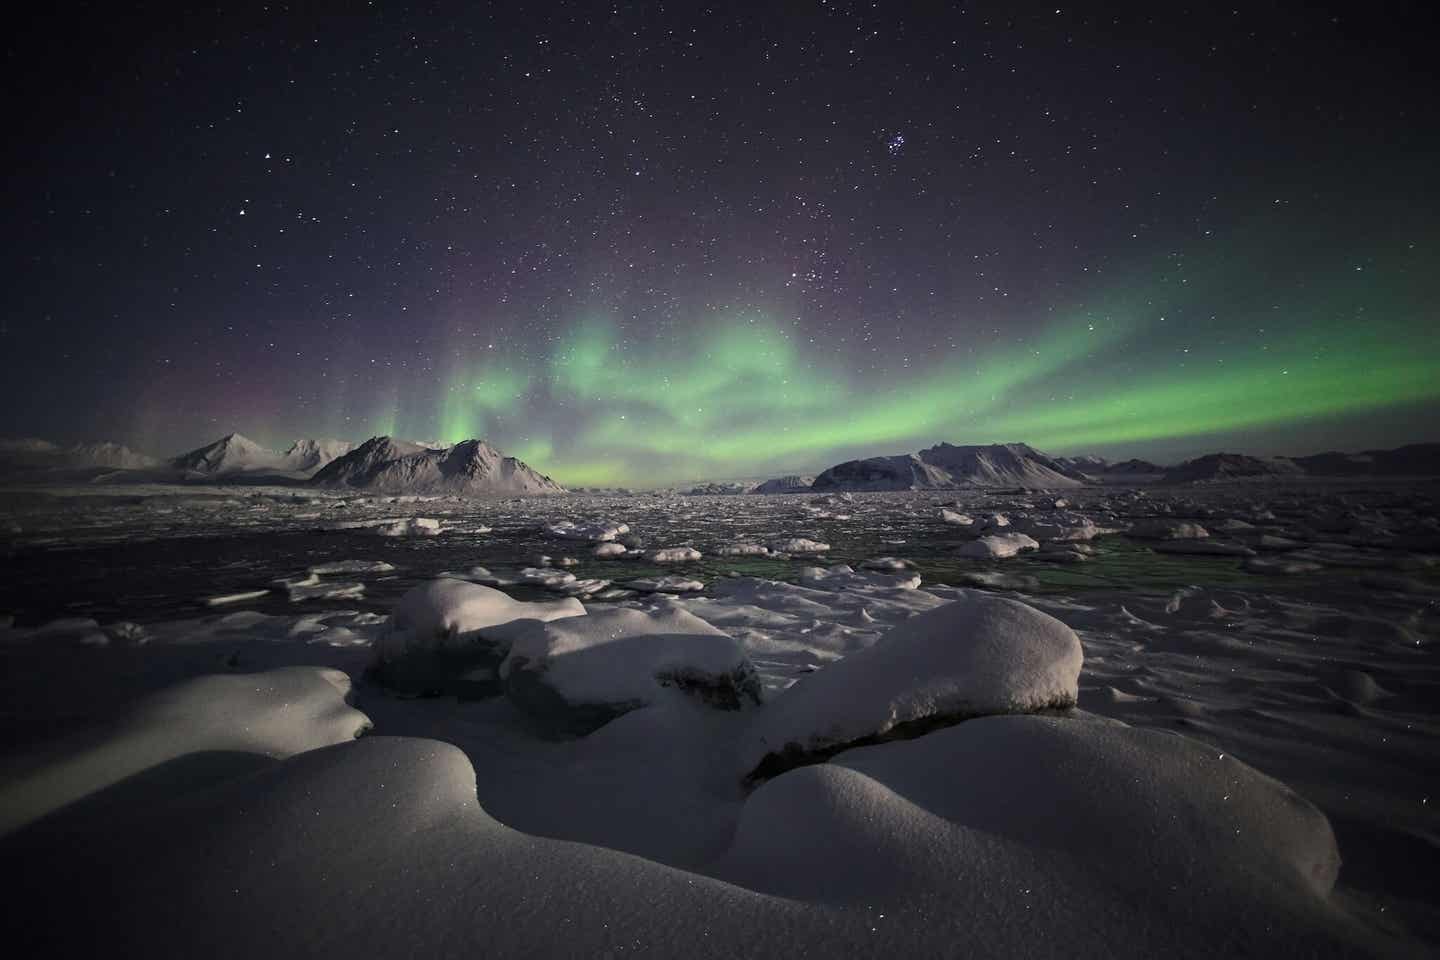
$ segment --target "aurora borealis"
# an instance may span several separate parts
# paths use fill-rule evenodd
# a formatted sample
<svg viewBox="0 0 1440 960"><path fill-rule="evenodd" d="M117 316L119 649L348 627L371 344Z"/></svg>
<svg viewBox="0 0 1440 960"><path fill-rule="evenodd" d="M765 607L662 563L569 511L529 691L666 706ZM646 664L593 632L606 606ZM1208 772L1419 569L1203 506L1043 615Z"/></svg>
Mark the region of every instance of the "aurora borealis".
<svg viewBox="0 0 1440 960"><path fill-rule="evenodd" d="M281 446L295 437L486 439L569 485L640 485L816 471L847 457L906 452L935 443L1027 442L1049 452L1173 459L1220 449L1292 454L1433 440L1440 412L1435 123L1419 29L1401 7L1380 18L1296 3L1263 12L1106 14L1013 5L918 12L855 3L708 11L644 4L410 10L382 3L344 18L280 10L79 24L37 20L18 31L13 56L35 98L11 141L10 282L0 340L9 373L0 389L0 435L116 440L170 455L232 430Z"/></svg>

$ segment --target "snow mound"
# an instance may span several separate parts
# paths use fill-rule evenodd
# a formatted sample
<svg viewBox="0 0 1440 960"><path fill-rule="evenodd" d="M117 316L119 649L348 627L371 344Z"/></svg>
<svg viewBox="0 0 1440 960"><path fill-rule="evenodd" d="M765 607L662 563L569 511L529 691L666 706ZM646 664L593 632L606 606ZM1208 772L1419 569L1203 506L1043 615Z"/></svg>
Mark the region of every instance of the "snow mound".
<svg viewBox="0 0 1440 960"><path fill-rule="evenodd" d="M906 735L977 716L1068 708L1076 703L1082 655L1079 639L1066 624L1024 603L964 590L959 599L897 624L876 643L806 677L768 704L746 735L739 758L749 780L764 779L858 743Z"/></svg>
<svg viewBox="0 0 1440 960"><path fill-rule="evenodd" d="M1266 928L1280 916L1320 913L1335 882L1340 860L1326 816L1288 788L1214 747L1170 733L1102 721L1026 716L985 717L914 740L852 750L826 764L795 770L760 787L746 803L731 851L717 866L719 876L774 895L839 904L895 903L935 890L1021 889L1047 924L1055 924L1059 900L1095 898L1102 889L1131 902L1136 912L1112 921L1136 934L1135 917L1148 916L1201 929L1218 920L1211 946L1218 950L1237 924ZM1025 849L1044 854L1037 862L1018 855ZM1285 904L1273 913L1260 904Z"/></svg>
<svg viewBox="0 0 1440 960"><path fill-rule="evenodd" d="M203 751L238 751L269 757L281 757L354 739L371 726L368 718L345 703L351 688L350 678L337 669L313 667L290 667L262 673L206 676L185 681L137 703L115 727L105 729L64 758L0 785L0 837L90 794L182 756Z"/></svg>
<svg viewBox="0 0 1440 960"><path fill-rule="evenodd" d="M470 672L496 668L509 652L508 643L497 638L490 629L520 619L543 621L586 615L584 605L572 598L542 602L518 602L499 590L461 580L439 579L419 585L402 596L374 644L375 659L370 671L380 682L401 692L415 695L442 692L483 693L469 688L463 678Z"/></svg>
<svg viewBox="0 0 1440 960"><path fill-rule="evenodd" d="M669 687L716 708L739 709L745 702L760 703L760 683L740 644L701 619L676 606L667 605L653 610L622 608L595 609L584 617L541 622L532 620L517 621L497 629L496 636L509 645L509 655L500 668L507 696L550 735L586 735L624 713L655 703Z"/></svg>

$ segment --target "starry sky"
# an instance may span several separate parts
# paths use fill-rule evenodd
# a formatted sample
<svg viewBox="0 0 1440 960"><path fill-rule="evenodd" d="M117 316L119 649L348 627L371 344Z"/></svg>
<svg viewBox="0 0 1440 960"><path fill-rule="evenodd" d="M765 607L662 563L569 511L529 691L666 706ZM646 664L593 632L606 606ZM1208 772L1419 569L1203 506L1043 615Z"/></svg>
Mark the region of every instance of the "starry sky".
<svg viewBox="0 0 1440 960"><path fill-rule="evenodd" d="M197 10L76 5L16 22L9 38L4 312L0 312L0 435L122 442L166 456L234 431L282 448L295 437L486 439L570 485L647 485L816 471L847 457L907 452L935 443L1028 442L1048 452L1171 460L1219 449L1286 455L1440 439L1440 222L1437 93L1422 4L1104 5L800 3L353 4L339 14L280 4Z"/></svg>

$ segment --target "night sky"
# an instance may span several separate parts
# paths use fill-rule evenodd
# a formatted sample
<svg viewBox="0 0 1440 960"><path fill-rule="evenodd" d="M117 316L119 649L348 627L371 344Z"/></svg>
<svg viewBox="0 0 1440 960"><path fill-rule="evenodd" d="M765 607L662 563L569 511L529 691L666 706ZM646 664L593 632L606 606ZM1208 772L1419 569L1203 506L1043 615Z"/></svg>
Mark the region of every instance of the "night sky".
<svg viewBox="0 0 1440 960"><path fill-rule="evenodd" d="M13 25L7 40L6 279L0 325L0 435L119 441L166 456L234 431L279 447L300 436L451 441L480 436L570 485L633 484L813 471L850 456L908 452L936 442L1026 441L1046 451L1171 459L1220 449L1292 454L1440 439L1440 254L1435 53L1422 5L1157 5L1132 8L814 3L753 4L350 4L358 13L328 16L285 5L173 10L73 6Z"/></svg>

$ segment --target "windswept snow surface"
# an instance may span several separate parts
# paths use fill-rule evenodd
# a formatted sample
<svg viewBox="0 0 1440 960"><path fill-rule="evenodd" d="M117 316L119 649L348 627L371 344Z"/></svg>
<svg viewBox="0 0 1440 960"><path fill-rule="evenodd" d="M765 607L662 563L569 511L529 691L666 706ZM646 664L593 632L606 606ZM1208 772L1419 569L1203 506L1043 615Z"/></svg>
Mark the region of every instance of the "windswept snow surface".
<svg viewBox="0 0 1440 960"><path fill-rule="evenodd" d="M0 932L18 955L687 955L1044 956L1422 955L1440 946L1437 742L1440 524L1434 487L1245 484L1072 490L1048 498L999 492L863 494L821 505L794 496L487 499L256 487L116 488L4 493L0 577L0 853L20 884ZM998 561L965 556L980 538L1019 536L1042 545ZM436 518L443 536L375 537L381 522ZM654 562L651 552L689 543L700 556L678 569ZM793 742L804 756L749 778L767 755ZM1167 553L1211 542L1255 555ZM798 540L830 545L823 562L792 548ZM574 552L575 566L536 566L536 557ZM627 548L598 558L587 543ZM946 523L942 507L975 523Z"/></svg>

